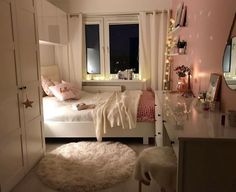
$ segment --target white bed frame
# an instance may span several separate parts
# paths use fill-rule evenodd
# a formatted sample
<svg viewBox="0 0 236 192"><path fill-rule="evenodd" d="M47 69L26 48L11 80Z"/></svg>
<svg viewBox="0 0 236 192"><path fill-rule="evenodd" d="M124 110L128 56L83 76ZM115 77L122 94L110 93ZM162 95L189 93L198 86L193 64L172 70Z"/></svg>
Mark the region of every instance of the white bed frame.
<svg viewBox="0 0 236 192"><path fill-rule="evenodd" d="M45 121L44 124L44 134L46 138L76 138L74 137L83 138L87 138L96 137L95 132L94 126L93 122L88 121L84 122L61 122L49 121ZM103 135L103 138L143 138L143 144L148 144L149 142L149 138L154 138L155 128L155 123L153 122L137 122L136 128L130 129L123 129L119 127L108 129L107 133ZM48 66L41 66L41 74L46 76L54 80L53 77L58 77L60 76L56 74L59 72L58 67L57 65L52 65ZM109 86L106 86L106 88L102 89L107 91ZM99 91L101 91L101 86L98 86ZM112 90L115 87L111 86L110 86ZM93 87L93 92L94 90L97 87ZM54 79L57 80L59 79Z"/></svg>
<svg viewBox="0 0 236 192"><path fill-rule="evenodd" d="M59 122L48 121L44 122L44 131L45 137L52 138L68 138L72 137L85 138L96 138L94 126L92 122ZM153 138L154 136L154 123L142 122L138 122L136 128L130 129L123 129L119 127L108 129L106 134L103 135L103 138L142 138L143 140L143 144L148 144L149 142L149 138Z"/></svg>

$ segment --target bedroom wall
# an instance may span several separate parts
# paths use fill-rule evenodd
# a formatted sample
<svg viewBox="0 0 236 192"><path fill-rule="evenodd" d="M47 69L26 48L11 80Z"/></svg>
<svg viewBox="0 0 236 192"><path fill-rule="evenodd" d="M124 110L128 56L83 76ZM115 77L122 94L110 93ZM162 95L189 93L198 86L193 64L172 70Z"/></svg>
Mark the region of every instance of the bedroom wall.
<svg viewBox="0 0 236 192"><path fill-rule="evenodd" d="M50 45L40 44L39 49L40 47L40 65L44 65L43 66L47 65L51 65L55 64L55 49L53 45Z"/></svg>
<svg viewBox="0 0 236 192"><path fill-rule="evenodd" d="M48 0L64 10L70 13L76 13L80 12L89 13L107 13L128 12L132 12L145 11L159 9L167 9L171 7L171 0L118 0L120 1L114 0L63 0Z"/></svg>
<svg viewBox="0 0 236 192"><path fill-rule="evenodd" d="M60 77L62 80L69 81L69 70L68 61L67 50L67 46L58 45L44 44L40 44L40 64L41 66L58 65L60 74Z"/></svg>
<svg viewBox="0 0 236 192"><path fill-rule="evenodd" d="M200 0L196 1L190 0L173 0L173 10L176 10L177 5L181 2L184 2L187 7L187 27L181 29L180 34L181 39L187 40L187 55L180 56L174 57L174 63L173 67L181 64L193 66L193 89L196 96L199 91L207 90L210 74L213 72L217 73L222 74L222 58L226 42L232 22L235 11L236 4L236 0L216 0ZM236 91L231 91L227 86L223 79L221 90L221 102L223 110L236 109ZM172 71L172 87L175 88L177 80L177 75Z"/></svg>

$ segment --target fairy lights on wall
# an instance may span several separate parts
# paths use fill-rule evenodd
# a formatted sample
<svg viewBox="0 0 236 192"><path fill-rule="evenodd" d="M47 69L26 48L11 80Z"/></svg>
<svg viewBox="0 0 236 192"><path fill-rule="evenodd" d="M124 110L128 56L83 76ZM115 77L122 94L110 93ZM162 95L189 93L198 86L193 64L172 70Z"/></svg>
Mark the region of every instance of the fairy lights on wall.
<svg viewBox="0 0 236 192"><path fill-rule="evenodd" d="M171 69L172 57L170 56L171 50L173 47L174 41L172 36L171 33L172 32L174 28L174 24L175 22L173 18L170 18L169 23L167 35L166 45L165 56L164 76L163 81L163 89L165 90L169 90L170 88L170 81Z"/></svg>

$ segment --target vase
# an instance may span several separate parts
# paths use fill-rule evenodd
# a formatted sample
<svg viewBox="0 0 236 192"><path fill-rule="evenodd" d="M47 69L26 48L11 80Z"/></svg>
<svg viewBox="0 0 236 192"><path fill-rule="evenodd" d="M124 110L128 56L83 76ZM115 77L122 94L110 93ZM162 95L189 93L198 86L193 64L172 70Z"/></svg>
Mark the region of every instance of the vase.
<svg viewBox="0 0 236 192"><path fill-rule="evenodd" d="M185 54L186 48L184 47L182 48L178 48L178 53L181 54Z"/></svg>
<svg viewBox="0 0 236 192"><path fill-rule="evenodd" d="M177 87L176 88L178 92L184 92L186 89L186 85L187 87L186 82L186 81L185 77L179 77L177 83Z"/></svg>

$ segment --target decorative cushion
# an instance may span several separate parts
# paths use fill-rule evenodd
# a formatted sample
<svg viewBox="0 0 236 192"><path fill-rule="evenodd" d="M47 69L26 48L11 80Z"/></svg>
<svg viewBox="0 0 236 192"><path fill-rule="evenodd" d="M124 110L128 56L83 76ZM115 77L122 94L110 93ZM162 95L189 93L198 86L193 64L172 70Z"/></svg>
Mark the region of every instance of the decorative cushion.
<svg viewBox="0 0 236 192"><path fill-rule="evenodd" d="M76 95L72 92L70 88L67 84L61 84L63 83L59 84L58 84L54 86L50 86L49 88L51 92L52 92L55 97L61 101L67 100L70 99L76 99Z"/></svg>
<svg viewBox="0 0 236 192"><path fill-rule="evenodd" d="M45 76L41 76L41 83L43 90L46 94L46 95L50 96L54 96L53 95L49 88L50 86L54 86L56 84L52 83L54 82L52 81L46 77Z"/></svg>
<svg viewBox="0 0 236 192"><path fill-rule="evenodd" d="M76 97L76 99L80 99L80 89L77 87L75 87L77 86L72 83L62 80L62 84L64 84L68 86L75 95Z"/></svg>

